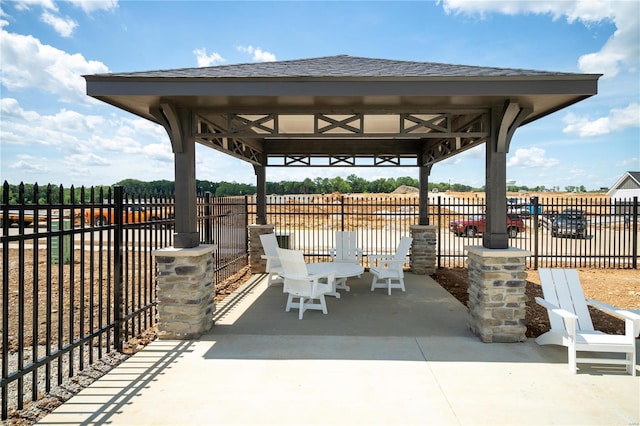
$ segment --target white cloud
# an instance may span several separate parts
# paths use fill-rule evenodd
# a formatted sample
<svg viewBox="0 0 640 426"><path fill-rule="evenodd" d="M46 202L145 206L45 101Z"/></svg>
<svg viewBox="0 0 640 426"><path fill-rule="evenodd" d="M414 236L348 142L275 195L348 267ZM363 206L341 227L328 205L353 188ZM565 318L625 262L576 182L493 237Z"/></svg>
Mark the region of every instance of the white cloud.
<svg viewBox="0 0 640 426"><path fill-rule="evenodd" d="M3 179L13 182L41 181L44 171L49 181L59 184L111 184L126 178L140 178L146 180L173 179L173 156L168 136L163 128L146 120L118 112L101 115L86 115L72 110L62 109L52 114L42 114L36 111L24 110L15 98L0 99L0 113L2 120L0 135L2 142L0 159ZM20 154L27 151L38 154L29 157ZM139 176L143 169L144 176Z"/></svg>
<svg viewBox="0 0 640 426"><path fill-rule="evenodd" d="M161 162L165 162L173 165L174 160L174 156L169 143L159 143L157 144L150 144L143 147L143 151L145 156Z"/></svg>
<svg viewBox="0 0 640 426"><path fill-rule="evenodd" d="M110 10L118 8L118 0L67 0L67 1L80 8L86 13L89 14L95 11L102 10Z"/></svg>
<svg viewBox="0 0 640 426"><path fill-rule="evenodd" d="M572 113L567 114L563 120L567 125L562 132L569 134L576 134L582 137L588 137L604 135L625 130L634 127L640 127L640 104L634 103L625 108L619 109L612 109L608 117L600 117L594 120L590 120L586 117L581 117Z"/></svg>
<svg viewBox="0 0 640 426"><path fill-rule="evenodd" d="M192 51L196 56L198 67L205 67L214 65L218 65L226 61L219 53L214 52L207 56L206 48L199 48Z"/></svg>
<svg viewBox="0 0 640 426"><path fill-rule="evenodd" d="M0 46L0 56L2 60L0 64L0 83L11 90L36 89L59 96L60 100L64 102L79 102L84 103L97 102L85 94L85 81L81 75L90 74L105 73L109 71L106 65L98 61L88 61L80 54L69 54L51 46L42 44L36 37L11 33L0 28L0 38L4 39Z"/></svg>
<svg viewBox="0 0 640 426"><path fill-rule="evenodd" d="M58 8L53 0L14 0L14 5L17 10L28 10L32 8L30 7L36 6L41 7L45 9L58 11Z"/></svg>
<svg viewBox="0 0 640 426"><path fill-rule="evenodd" d="M9 164L9 168L16 169L23 171L31 171L44 172L49 171L47 167L42 164L46 164L46 161L41 161L44 159L39 159L35 157L28 155L18 155L16 158L19 160Z"/></svg>
<svg viewBox="0 0 640 426"><path fill-rule="evenodd" d="M75 154L68 156L64 159L64 163L69 167L75 167L79 165L90 166L106 166L111 164L111 161L101 156L97 155L93 153L84 153L82 154Z"/></svg>
<svg viewBox="0 0 640 426"><path fill-rule="evenodd" d="M559 160L553 158L545 157L546 151L543 149L536 147L530 148L518 148L515 152L508 160L507 165L508 167L531 168L546 168L553 167L559 164Z"/></svg>
<svg viewBox="0 0 640 426"><path fill-rule="evenodd" d="M71 37L74 30L78 24L70 18L63 18L57 15L47 11L44 11L41 16L41 20L45 23L49 25L61 36L66 38Z"/></svg>
<svg viewBox="0 0 640 426"><path fill-rule="evenodd" d="M238 46L237 49L238 51L252 55L252 59L255 61L264 62L276 61L276 57L275 54L265 51L260 48L255 48L250 45L248 46Z"/></svg>
<svg viewBox="0 0 640 426"><path fill-rule="evenodd" d="M636 170L640 169L640 158L636 157L631 157L615 164L616 167L621 167L632 170Z"/></svg>
<svg viewBox="0 0 640 426"><path fill-rule="evenodd" d="M75 21L68 17L63 17L59 15L59 9L56 3L52 0L14 0L14 6L17 10L26 11L36 7L42 8L41 21L50 26L61 36L67 38L72 36L74 30L78 25ZM100 10L110 10L118 8L118 0L65 0L69 3L81 9L87 14Z"/></svg>
<svg viewBox="0 0 640 426"><path fill-rule="evenodd" d="M585 0L560 1L518 0L510 1L442 0L443 7L446 12L457 14L462 13L483 15L488 12L495 12L510 15L529 13L542 14L550 14L555 20L564 16L569 23L580 21L587 26L594 23L609 21L616 25L616 31L603 46L600 51L584 55L578 59L578 64L581 70L586 73L604 74L604 78L617 76L621 64L625 64L629 69L637 69L640 59L640 21L638 17L640 10L640 3L635 1Z"/></svg>

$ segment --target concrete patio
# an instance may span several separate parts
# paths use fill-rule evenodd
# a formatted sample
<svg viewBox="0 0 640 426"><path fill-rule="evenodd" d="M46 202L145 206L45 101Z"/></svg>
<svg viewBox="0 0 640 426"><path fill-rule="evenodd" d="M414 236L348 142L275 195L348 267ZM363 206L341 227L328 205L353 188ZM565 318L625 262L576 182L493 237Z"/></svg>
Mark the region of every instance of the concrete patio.
<svg viewBox="0 0 640 426"><path fill-rule="evenodd" d="M640 423L640 378L627 375L621 368L608 366L582 366L577 375L568 372L566 348L538 346L532 339L524 343L484 344L468 330L466 308L428 276L406 275L407 292L369 291L370 276L367 272L359 279L350 279L351 292L342 292L341 299L327 298L329 315L307 310L301 321L296 310L284 312L286 297L279 286L266 288L266 278L258 274L216 308L216 326L206 335L196 341L155 341L50 414L38 424L185 425L429 425L456 425L573 424L628 425Z"/></svg>

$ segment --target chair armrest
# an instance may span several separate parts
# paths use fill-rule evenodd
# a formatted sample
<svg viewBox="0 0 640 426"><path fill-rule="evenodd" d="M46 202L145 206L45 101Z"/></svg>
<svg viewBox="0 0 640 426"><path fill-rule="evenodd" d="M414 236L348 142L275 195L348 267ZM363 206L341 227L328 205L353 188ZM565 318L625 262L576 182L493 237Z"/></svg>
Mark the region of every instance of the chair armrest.
<svg viewBox="0 0 640 426"><path fill-rule="evenodd" d="M266 260L279 261L279 257L277 256L275 256L261 255L261 258Z"/></svg>
<svg viewBox="0 0 640 426"><path fill-rule="evenodd" d="M586 303L608 314L616 317L625 321L625 335L632 335L634 338L640 335L640 315L634 313L627 310L617 308L617 307L598 301L589 298Z"/></svg>
<svg viewBox="0 0 640 426"><path fill-rule="evenodd" d="M575 340L576 332L576 324L578 316L564 309L562 309L555 305L540 297L535 297L535 302L544 307L548 310L560 316L563 320L568 334L571 338Z"/></svg>
<svg viewBox="0 0 640 426"><path fill-rule="evenodd" d="M368 258L370 267L374 267L375 263L378 262L382 262L390 260L392 260L392 256L390 255L369 255Z"/></svg>
<svg viewBox="0 0 640 426"><path fill-rule="evenodd" d="M389 267L402 267L406 263L406 259L398 260L394 259L389 256L373 256L369 257L370 261L370 268ZM375 265L377 259L378 263L378 266Z"/></svg>

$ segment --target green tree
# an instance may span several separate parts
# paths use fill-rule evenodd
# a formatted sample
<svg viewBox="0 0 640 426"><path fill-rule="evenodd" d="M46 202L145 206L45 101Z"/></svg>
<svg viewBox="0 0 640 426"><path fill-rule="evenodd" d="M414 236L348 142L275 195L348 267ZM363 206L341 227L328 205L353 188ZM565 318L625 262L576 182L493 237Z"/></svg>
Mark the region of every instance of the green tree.
<svg viewBox="0 0 640 426"><path fill-rule="evenodd" d="M347 177L346 181L350 184L351 188L351 191L355 193L363 193L367 192L366 189L367 181L364 179L355 175L356 174L352 174Z"/></svg>

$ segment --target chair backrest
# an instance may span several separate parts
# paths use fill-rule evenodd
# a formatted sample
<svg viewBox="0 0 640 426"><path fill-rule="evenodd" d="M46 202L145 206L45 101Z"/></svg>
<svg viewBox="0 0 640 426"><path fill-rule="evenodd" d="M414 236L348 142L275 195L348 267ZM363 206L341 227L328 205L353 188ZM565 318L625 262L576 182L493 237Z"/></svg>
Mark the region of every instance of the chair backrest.
<svg viewBox="0 0 640 426"><path fill-rule="evenodd" d="M278 245L276 236L273 232L268 234L261 234L260 237L261 242L266 256L274 257L278 257Z"/></svg>
<svg viewBox="0 0 640 426"><path fill-rule="evenodd" d="M578 275L576 269L544 268L539 268L539 274L544 297L545 300L565 310L574 314L578 317L577 324L578 331L593 331L594 328ZM564 330L565 328L563 318L549 310L549 317L551 329Z"/></svg>
<svg viewBox="0 0 640 426"><path fill-rule="evenodd" d="M401 237L400 241L396 250L396 252L394 256L394 260L404 260L408 254L410 246L412 242L412 237L408 237L404 236L406 237Z"/></svg>
<svg viewBox="0 0 640 426"><path fill-rule="evenodd" d="M308 275L303 253L303 251L278 248L277 252L285 274L291 276L295 276L304 277Z"/></svg>
<svg viewBox="0 0 640 426"><path fill-rule="evenodd" d="M308 273L304 259L303 251L277 248L278 254L282 266L284 281L283 291L289 293L304 296L310 296L313 290L310 280L303 278L308 276ZM302 279L296 279L291 277L299 277Z"/></svg>
<svg viewBox="0 0 640 426"><path fill-rule="evenodd" d="M335 261L351 261L355 262L359 261L357 242L357 236L356 232L350 231L336 231L335 236Z"/></svg>

